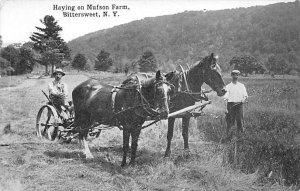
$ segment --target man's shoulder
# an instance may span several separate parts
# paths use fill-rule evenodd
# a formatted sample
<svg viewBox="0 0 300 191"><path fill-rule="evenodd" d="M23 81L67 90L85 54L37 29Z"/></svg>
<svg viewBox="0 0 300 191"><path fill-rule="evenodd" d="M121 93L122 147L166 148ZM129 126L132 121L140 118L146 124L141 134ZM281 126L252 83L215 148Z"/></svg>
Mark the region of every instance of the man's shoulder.
<svg viewBox="0 0 300 191"><path fill-rule="evenodd" d="M227 86L232 85L232 82L231 82L226 85Z"/></svg>
<svg viewBox="0 0 300 191"><path fill-rule="evenodd" d="M240 86L246 87L245 86L243 83L239 82L236 83Z"/></svg>
<svg viewBox="0 0 300 191"><path fill-rule="evenodd" d="M54 81L51 81L47 84L49 85L53 85L54 83Z"/></svg>
<svg viewBox="0 0 300 191"><path fill-rule="evenodd" d="M226 87L229 87L233 85L233 83L231 82L227 84Z"/></svg>

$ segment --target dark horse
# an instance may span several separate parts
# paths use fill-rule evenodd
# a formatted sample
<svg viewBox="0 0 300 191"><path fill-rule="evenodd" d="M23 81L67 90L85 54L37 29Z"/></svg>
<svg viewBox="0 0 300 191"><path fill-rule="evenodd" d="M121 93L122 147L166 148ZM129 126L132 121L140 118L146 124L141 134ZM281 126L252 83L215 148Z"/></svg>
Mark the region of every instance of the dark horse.
<svg viewBox="0 0 300 191"><path fill-rule="evenodd" d="M207 84L215 91L216 91L218 96L222 96L226 93L224 81L223 81L220 68L213 53L211 55L207 56L197 63L192 67L184 73L175 71L166 74L167 81L168 81L174 85L176 90L175 95L171 97L170 104L170 112L173 112L195 104L195 102L201 100L201 87L203 83ZM171 153L171 142L173 135L174 126L175 118L169 118L168 121L167 147L165 153L165 157L169 157ZM182 117L182 134L184 141L184 149L188 151L189 150L188 139L188 132L190 117Z"/></svg>
<svg viewBox="0 0 300 191"><path fill-rule="evenodd" d="M131 134L132 140L131 146L132 150L130 163L134 163L138 144L138 138L140 134L142 125L145 121L147 116L163 118L167 117L169 113L169 94L171 90L171 84L166 81L159 71L158 71L155 78L143 81L130 79L123 82L123 83L120 87L116 87L105 84L95 79L90 79L82 83L75 88L72 93L72 96L74 104L75 115L74 126L78 129L80 142L83 144L86 158L93 158L88 146L87 139L86 141L89 129L99 125L114 126L123 126L123 155L122 166L126 165L126 158L129 147L129 139Z"/></svg>

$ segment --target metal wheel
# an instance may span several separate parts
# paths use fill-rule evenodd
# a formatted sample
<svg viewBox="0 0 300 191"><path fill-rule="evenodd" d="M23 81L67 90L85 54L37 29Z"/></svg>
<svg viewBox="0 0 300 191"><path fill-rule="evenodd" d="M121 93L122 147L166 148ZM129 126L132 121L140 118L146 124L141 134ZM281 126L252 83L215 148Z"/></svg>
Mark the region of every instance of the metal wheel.
<svg viewBox="0 0 300 191"><path fill-rule="evenodd" d="M58 128L61 123L61 120L60 120L56 111L54 107L50 105L46 105L42 106L37 115L36 124L37 137L44 138L51 140L55 140L55 139L57 136L58 132Z"/></svg>

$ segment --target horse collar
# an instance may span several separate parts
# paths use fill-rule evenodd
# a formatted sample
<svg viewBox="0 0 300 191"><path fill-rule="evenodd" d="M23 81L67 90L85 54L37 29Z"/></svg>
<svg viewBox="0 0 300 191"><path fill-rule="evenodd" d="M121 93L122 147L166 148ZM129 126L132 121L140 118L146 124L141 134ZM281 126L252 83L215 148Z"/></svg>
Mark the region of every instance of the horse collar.
<svg viewBox="0 0 300 191"><path fill-rule="evenodd" d="M184 82L186 86L187 92L191 92L190 91L187 80L185 72L186 72L181 65L179 65L183 76Z"/></svg>
<svg viewBox="0 0 300 191"><path fill-rule="evenodd" d="M115 113L115 101L116 95L118 91L117 87L115 85L111 91L112 94L111 99L111 105L113 113Z"/></svg>

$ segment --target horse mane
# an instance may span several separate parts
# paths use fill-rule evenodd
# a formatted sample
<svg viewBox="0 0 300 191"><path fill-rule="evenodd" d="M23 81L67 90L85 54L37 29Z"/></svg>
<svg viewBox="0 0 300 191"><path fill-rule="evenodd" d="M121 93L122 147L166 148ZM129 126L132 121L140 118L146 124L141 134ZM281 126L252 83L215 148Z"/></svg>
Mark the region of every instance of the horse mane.
<svg viewBox="0 0 300 191"><path fill-rule="evenodd" d="M141 83L142 87L147 88L153 84L154 84L156 79L154 78L150 78L152 79L141 80Z"/></svg>
<svg viewBox="0 0 300 191"><path fill-rule="evenodd" d="M136 77L129 77L129 78L122 82L121 87L136 87L140 84L139 83ZM140 81L142 88L147 88L151 86L153 83L154 85L154 83L156 79L154 78L150 78L152 79L144 79Z"/></svg>
<svg viewBox="0 0 300 191"><path fill-rule="evenodd" d="M211 55L205 57L200 60L196 61L190 68L184 71L177 71L177 70L167 73L165 76L167 80L168 81L172 81L174 84L175 82L178 87L178 92L181 88L181 84L183 81L183 73L181 72L185 72L186 77L189 78L191 75L197 77L198 79L198 75L194 75L199 73L198 71L205 66L205 64L209 63L209 59L211 58Z"/></svg>

